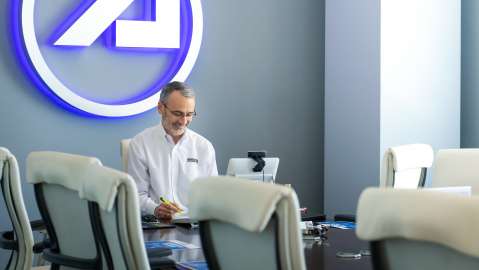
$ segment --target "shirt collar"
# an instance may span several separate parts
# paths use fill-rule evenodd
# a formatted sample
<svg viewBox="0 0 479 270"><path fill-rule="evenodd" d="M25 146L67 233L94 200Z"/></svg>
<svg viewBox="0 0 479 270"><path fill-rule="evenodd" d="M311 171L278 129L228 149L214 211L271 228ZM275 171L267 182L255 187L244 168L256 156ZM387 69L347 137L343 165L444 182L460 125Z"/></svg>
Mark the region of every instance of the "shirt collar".
<svg viewBox="0 0 479 270"><path fill-rule="evenodd" d="M160 131L161 135L166 141L167 142L173 145L175 145L174 141L171 135L167 134L165 129L164 128L162 124L160 124ZM189 129L187 128L185 128L185 131L183 135L178 142L177 145L181 144L184 141L189 137Z"/></svg>

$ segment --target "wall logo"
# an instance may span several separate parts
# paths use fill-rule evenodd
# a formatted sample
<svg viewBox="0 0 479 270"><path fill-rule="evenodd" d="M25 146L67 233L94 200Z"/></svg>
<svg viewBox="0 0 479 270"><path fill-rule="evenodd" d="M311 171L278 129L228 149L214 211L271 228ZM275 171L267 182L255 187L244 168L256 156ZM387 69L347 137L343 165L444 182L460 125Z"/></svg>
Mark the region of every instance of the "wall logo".
<svg viewBox="0 0 479 270"><path fill-rule="evenodd" d="M72 7L71 1L66 1L62 8L56 8L57 1L13 1L12 27L16 52L25 70L42 91L65 107L84 114L111 117L120 117L139 114L155 107L158 101L161 87L169 81L185 81L192 70L200 49L203 29L202 9L200 0L135 0L84 0ZM101 96L101 87L108 90L110 96ZM111 96L118 89L117 96ZM134 19L126 19L122 17L131 17Z"/></svg>

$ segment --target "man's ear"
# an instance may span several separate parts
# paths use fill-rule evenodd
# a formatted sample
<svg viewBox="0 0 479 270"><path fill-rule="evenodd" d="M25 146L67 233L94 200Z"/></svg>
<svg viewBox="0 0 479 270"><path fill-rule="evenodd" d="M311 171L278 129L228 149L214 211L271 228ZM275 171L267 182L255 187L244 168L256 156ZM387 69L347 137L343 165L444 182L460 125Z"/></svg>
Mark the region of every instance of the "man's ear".
<svg viewBox="0 0 479 270"><path fill-rule="evenodd" d="M164 105L159 101L157 106L157 110L160 115L163 115L164 107L163 109Z"/></svg>

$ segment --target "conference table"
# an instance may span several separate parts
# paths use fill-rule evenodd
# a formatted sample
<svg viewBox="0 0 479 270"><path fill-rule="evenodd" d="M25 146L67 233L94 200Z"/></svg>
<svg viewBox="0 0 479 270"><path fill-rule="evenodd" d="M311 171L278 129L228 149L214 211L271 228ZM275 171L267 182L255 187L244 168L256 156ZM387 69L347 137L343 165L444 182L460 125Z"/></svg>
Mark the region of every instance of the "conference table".
<svg viewBox="0 0 479 270"><path fill-rule="evenodd" d="M327 238L320 241L312 240L304 240L304 246L305 258L307 269L330 270L344 270L349 269L368 270L372 269L371 256L363 256L359 259L348 259L336 257L336 253L340 251L349 251L358 252L361 250L368 250L369 246L367 242L359 240L356 236L353 230L345 230L330 228L326 235ZM169 257L178 262L183 262L199 260L204 260L204 256L201 249L201 242L198 228L190 229L177 226L177 228L149 230L144 230L144 237L145 241L171 240L177 240L197 246L200 248L173 250L173 254Z"/></svg>

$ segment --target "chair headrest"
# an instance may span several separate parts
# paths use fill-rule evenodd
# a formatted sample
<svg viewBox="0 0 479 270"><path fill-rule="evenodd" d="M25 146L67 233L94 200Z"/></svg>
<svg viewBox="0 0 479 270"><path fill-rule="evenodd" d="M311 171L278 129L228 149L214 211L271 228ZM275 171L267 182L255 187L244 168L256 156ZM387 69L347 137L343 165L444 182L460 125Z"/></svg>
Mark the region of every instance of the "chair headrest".
<svg viewBox="0 0 479 270"><path fill-rule="evenodd" d="M9 150L3 147L0 147L0 172L4 171L3 170L4 163L9 159L13 157L13 156L9 151ZM1 174L0 176L1 178Z"/></svg>
<svg viewBox="0 0 479 270"><path fill-rule="evenodd" d="M8 149L3 147L0 147L0 162L2 162L2 163L10 157L12 156L12 155Z"/></svg>
<svg viewBox="0 0 479 270"><path fill-rule="evenodd" d="M102 166L100 161L95 158L56 152L42 151L44 152L34 152L30 153L27 159L27 181L33 184L40 183L57 184L79 193L79 197L91 201L97 202L102 209L109 211L112 209L120 184L133 181L127 174Z"/></svg>
<svg viewBox="0 0 479 270"><path fill-rule="evenodd" d="M247 231L258 232L262 231L268 223L277 205L282 199L297 200L294 191L290 188L283 186L273 184L257 182L228 176L219 176L196 180L192 183L190 192L189 205L190 217L197 220L208 220L212 219L234 224Z"/></svg>
<svg viewBox="0 0 479 270"><path fill-rule="evenodd" d="M408 144L389 148L389 152L393 158L393 166L396 171L415 168L428 168L432 166L433 160L433 150L431 146L427 144Z"/></svg>
<svg viewBox="0 0 479 270"><path fill-rule="evenodd" d="M368 188L360 195L357 213L357 226L356 233L360 239L371 241L384 239L399 238L413 240L426 241L443 245L473 256L479 257L479 220L479 197L468 197L435 191L398 189Z"/></svg>

